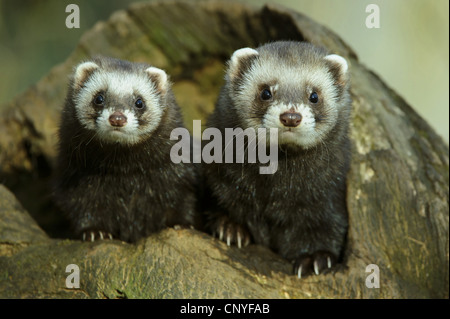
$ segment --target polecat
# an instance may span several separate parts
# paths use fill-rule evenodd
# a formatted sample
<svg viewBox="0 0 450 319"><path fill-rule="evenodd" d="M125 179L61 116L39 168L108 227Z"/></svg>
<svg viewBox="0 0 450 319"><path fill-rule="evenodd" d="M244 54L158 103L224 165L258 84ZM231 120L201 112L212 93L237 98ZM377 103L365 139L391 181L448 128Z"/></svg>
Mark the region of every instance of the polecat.
<svg viewBox="0 0 450 319"><path fill-rule="evenodd" d="M197 227L200 220L195 209L196 202L195 185L197 176L196 169L191 165L182 163L174 164L170 159L170 150L175 141L170 141L170 133L174 128L183 127L182 117L171 90L171 84L167 75L163 70L144 64L103 57L98 57L82 63L76 67L70 83L59 130L59 153L57 159L55 197L57 203L68 217L76 233L87 240L117 238L124 241L133 242L167 226L181 225Z"/></svg>
<svg viewBox="0 0 450 319"><path fill-rule="evenodd" d="M265 245L294 263L294 272L300 277L313 272L317 274L333 266L338 260L343 248L348 224L346 205L346 177L351 153L348 134L351 105L348 65L345 59L308 43L286 41L266 44L256 49L246 48L235 51L229 62L224 85L207 126L219 128L222 132L227 128L278 128L278 170L272 175L259 173L259 163L229 164L204 164L205 176L215 204L208 213L210 231L229 244L247 245L252 239L256 244Z"/></svg>

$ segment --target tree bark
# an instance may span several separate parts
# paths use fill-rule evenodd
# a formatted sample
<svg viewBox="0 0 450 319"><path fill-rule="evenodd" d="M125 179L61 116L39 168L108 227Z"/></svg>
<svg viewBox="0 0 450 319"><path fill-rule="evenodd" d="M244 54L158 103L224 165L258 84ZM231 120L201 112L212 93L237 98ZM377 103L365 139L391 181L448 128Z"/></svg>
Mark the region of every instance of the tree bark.
<svg viewBox="0 0 450 319"><path fill-rule="evenodd" d="M448 298L449 284L449 175L448 146L416 112L375 74L359 63L355 52L334 33L300 13L275 5L253 8L242 4L216 1L175 1L134 4L126 10L115 12L108 21L98 23L82 37L77 47L64 63L53 68L43 79L3 107L0 119L0 180L5 186L0 186L0 297L107 298ZM54 238L65 237L60 216L50 200L48 182L53 168L58 121L66 92L67 78L75 64L91 55L101 54L134 61L143 61L164 69L171 75L177 99L183 110L187 127L192 127L192 119L204 119L213 108L223 77L224 63L236 49L281 39L313 42L343 56L350 62L353 104L351 135L352 143L352 161L349 175L347 200L350 224L346 246L344 266L332 273L299 279L291 275L292 265L266 248L253 245L243 249L229 247L206 234L193 230L167 229L133 245L117 241L86 243L76 240ZM80 266L81 287L76 289L65 288L66 268L70 263ZM379 266L380 288L368 288L366 268L370 263Z"/></svg>

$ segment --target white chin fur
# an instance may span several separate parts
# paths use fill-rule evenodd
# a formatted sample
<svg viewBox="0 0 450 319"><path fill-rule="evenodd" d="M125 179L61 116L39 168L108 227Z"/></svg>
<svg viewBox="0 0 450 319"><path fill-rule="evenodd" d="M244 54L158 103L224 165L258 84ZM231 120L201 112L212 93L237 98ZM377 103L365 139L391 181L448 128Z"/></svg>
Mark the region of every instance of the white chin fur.
<svg viewBox="0 0 450 319"><path fill-rule="evenodd" d="M304 104L296 105L291 104L287 105L281 103L270 106L265 115L262 122L264 127L269 128L279 128L278 139L279 145L285 145L287 144L296 145L306 149L313 147L319 142L321 137L319 132L316 131L316 124L314 115L310 108ZM290 110L293 109L302 115L302 120L299 126L289 128L284 126L280 121L280 115Z"/></svg>
<svg viewBox="0 0 450 319"><path fill-rule="evenodd" d="M138 121L132 112L128 111L123 111L123 113L127 118L127 122L125 126L118 128L113 127L110 123L109 120L110 115L114 113L116 110L109 109L105 109L97 119L96 124L97 138L104 142L111 143L116 143L129 145L138 143L141 139Z"/></svg>

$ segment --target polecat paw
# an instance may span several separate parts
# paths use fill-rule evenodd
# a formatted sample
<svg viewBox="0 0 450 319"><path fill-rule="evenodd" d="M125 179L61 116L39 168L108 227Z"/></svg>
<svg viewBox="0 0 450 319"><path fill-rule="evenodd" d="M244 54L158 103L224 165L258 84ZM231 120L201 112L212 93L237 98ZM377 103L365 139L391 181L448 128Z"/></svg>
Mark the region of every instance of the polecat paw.
<svg viewBox="0 0 450 319"><path fill-rule="evenodd" d="M96 240L112 240L113 238L112 234L108 232L102 231L97 231L93 230L91 231L87 231L82 233L82 240L85 241L90 241L92 242Z"/></svg>
<svg viewBox="0 0 450 319"><path fill-rule="evenodd" d="M318 251L313 254L304 254L300 256L295 260L294 267L294 273L300 278L308 275L314 273L318 275L324 271L330 269L335 265L337 258L333 253L326 251Z"/></svg>
<svg viewBox="0 0 450 319"><path fill-rule="evenodd" d="M227 217L222 217L217 224L216 228L213 232L213 236L218 238L223 241L227 243L228 247L232 244L236 244L239 248L247 246L250 242L250 234L246 228L238 224L233 222Z"/></svg>

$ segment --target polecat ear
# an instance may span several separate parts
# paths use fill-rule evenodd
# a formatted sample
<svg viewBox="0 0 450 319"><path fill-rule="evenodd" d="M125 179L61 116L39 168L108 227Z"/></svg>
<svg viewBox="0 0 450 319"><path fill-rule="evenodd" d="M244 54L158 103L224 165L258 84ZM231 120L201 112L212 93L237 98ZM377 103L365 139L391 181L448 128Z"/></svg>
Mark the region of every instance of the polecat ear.
<svg viewBox="0 0 450 319"><path fill-rule="evenodd" d="M168 77L165 71L161 69L154 67L150 67L145 70L149 76L152 82L155 83L157 90L164 94L167 92L169 84Z"/></svg>
<svg viewBox="0 0 450 319"><path fill-rule="evenodd" d="M259 55L258 51L251 48L241 48L243 49L236 50L231 57L230 61L228 63L228 75L231 81L244 73L251 65L251 61Z"/></svg>
<svg viewBox="0 0 450 319"><path fill-rule="evenodd" d="M346 60L346 59L339 55L335 54L331 54L324 57L330 69L330 72L333 76L337 83L337 84L344 85L347 83L348 75L348 64Z"/></svg>
<svg viewBox="0 0 450 319"><path fill-rule="evenodd" d="M87 62L84 62L79 64L76 68L74 74L74 86L77 87L81 87L83 84L93 72L96 69L100 67L95 63L90 61Z"/></svg>

